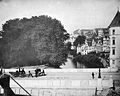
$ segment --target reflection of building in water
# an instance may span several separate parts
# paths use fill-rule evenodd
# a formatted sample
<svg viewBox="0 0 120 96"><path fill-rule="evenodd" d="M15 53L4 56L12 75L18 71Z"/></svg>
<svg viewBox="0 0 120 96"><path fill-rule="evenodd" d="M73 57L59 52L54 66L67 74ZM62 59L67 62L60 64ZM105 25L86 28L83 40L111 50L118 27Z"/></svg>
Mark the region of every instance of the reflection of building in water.
<svg viewBox="0 0 120 96"><path fill-rule="evenodd" d="M110 67L113 68L120 68L120 12L118 11L115 16L110 25L109 24L110 36Z"/></svg>

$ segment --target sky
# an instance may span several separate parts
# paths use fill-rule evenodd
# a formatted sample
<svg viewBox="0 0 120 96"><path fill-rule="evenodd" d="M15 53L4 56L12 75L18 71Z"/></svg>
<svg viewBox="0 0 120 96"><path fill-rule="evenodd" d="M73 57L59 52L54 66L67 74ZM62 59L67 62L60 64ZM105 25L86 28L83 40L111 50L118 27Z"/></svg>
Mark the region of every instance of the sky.
<svg viewBox="0 0 120 96"><path fill-rule="evenodd" d="M84 29L103 28L107 28L111 22L119 8L120 8L120 0L0 0L0 30L2 30L2 24L11 19L27 17L27 18L31 18L33 16L47 15L57 19L57 20L61 21L62 24L67 31L68 33L72 33L74 31L78 29Z"/></svg>

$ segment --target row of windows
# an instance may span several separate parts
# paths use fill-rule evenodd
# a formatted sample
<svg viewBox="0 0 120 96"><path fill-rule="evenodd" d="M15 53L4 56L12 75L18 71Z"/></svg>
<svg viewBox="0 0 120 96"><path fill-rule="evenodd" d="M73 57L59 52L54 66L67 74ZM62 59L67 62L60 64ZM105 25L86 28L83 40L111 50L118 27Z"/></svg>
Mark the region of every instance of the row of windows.
<svg viewBox="0 0 120 96"><path fill-rule="evenodd" d="M115 45L115 37L112 37L112 44ZM115 29L112 30L112 35L115 35Z"/></svg>
<svg viewBox="0 0 120 96"><path fill-rule="evenodd" d="M112 44L115 45L115 37L112 37ZM113 47L112 50L112 55L115 55L115 47ZM115 35L115 29L112 30L112 35ZM112 64L115 64L115 60L112 60Z"/></svg>
<svg viewBox="0 0 120 96"><path fill-rule="evenodd" d="M112 44L115 45L115 37L112 37ZM115 55L115 47L113 47L112 50L112 55ZM112 30L112 35L115 35L115 29ZM112 60L112 64L115 64L115 60Z"/></svg>

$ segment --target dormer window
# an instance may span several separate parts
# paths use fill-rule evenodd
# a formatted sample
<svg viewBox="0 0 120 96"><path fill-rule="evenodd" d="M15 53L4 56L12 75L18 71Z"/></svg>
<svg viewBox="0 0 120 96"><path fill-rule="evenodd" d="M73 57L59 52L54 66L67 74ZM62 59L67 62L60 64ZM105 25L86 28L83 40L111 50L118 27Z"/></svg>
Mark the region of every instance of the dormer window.
<svg viewBox="0 0 120 96"><path fill-rule="evenodd" d="M112 35L115 35L115 29L112 30Z"/></svg>

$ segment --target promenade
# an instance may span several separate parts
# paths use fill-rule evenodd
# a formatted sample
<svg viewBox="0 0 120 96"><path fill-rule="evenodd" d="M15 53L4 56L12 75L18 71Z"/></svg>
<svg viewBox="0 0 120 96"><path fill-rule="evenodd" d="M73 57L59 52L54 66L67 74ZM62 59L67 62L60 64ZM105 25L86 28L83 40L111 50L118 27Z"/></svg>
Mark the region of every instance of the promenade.
<svg viewBox="0 0 120 96"><path fill-rule="evenodd" d="M98 69L45 69L46 76L33 77L26 77L22 78L20 77L14 78L17 82L27 90L33 96L93 96L91 95L95 94L95 89L99 87L99 86L103 88L108 88L113 86L113 80L120 80L120 73L118 73L114 71L108 71L108 69L101 69L101 80L102 80L100 84L98 84ZM14 92L18 94L27 94L11 79L10 81L10 85ZM30 70L34 75L34 71L33 69L25 69L26 73ZM95 79L92 78L92 72L96 73L95 74ZM10 71L14 71L17 69L13 70L12 69L10 70L6 70L6 72Z"/></svg>

